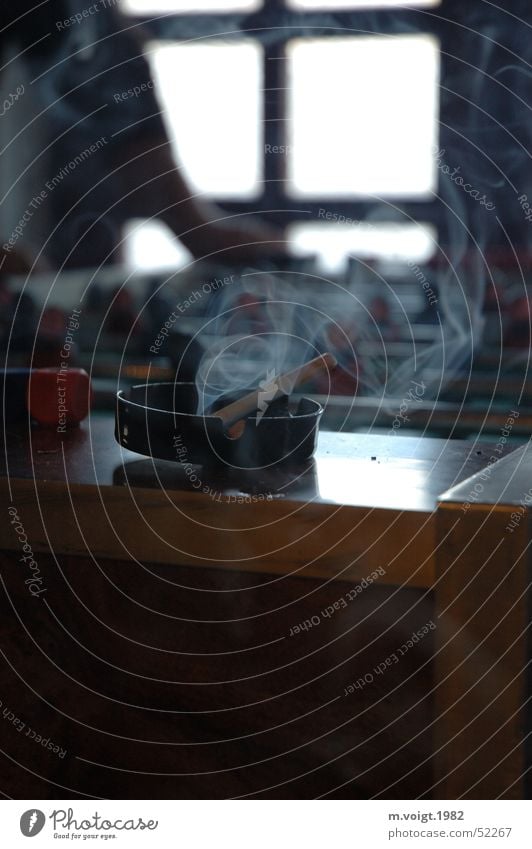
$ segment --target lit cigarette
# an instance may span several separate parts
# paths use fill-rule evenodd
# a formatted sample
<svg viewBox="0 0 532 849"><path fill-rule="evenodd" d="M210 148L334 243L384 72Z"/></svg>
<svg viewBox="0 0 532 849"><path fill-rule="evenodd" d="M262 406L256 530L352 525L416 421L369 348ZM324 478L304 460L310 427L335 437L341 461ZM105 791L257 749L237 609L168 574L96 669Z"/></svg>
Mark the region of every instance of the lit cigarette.
<svg viewBox="0 0 532 849"><path fill-rule="evenodd" d="M314 359L291 371L279 376L268 384L272 391L269 400L269 404L282 396L289 395L293 392L295 388L313 377L325 371L330 372L337 366L337 361L329 352ZM238 421L247 417L256 411L260 405L260 396L264 390L257 389L238 400L216 411L214 415L222 420L224 426L227 430Z"/></svg>

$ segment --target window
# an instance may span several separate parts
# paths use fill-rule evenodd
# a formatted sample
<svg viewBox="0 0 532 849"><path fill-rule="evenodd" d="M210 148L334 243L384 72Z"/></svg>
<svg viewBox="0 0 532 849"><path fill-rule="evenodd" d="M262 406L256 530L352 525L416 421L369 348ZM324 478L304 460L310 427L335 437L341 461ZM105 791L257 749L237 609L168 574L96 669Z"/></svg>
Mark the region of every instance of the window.
<svg viewBox="0 0 532 849"><path fill-rule="evenodd" d="M427 11L439 5L440 0L267 0L123 0L123 10L139 16L152 37L148 50L172 142L192 188L213 198L231 213L256 211L285 228L294 247L309 243L327 263L349 253L395 256L400 232L411 234L403 244L420 247L415 257L426 254L427 232L431 244L438 228L437 175L432 148L438 141L440 46L434 15ZM319 221L321 208L363 223L377 205L382 228L346 233L338 223ZM131 229L130 238L142 238L142 226ZM404 216L404 224L397 224L398 209ZM389 213L390 228L382 220Z"/></svg>
<svg viewBox="0 0 532 849"><path fill-rule="evenodd" d="M334 37L318 40L310 39L293 41L288 46L289 66L289 174L292 192L299 197L324 195L342 197L365 195L410 197L427 195L436 189L436 170L432 148L436 141L437 104L439 51L436 40L428 35L382 37Z"/></svg>
<svg viewBox="0 0 532 849"><path fill-rule="evenodd" d="M294 225L288 229L288 240L294 254L304 256L315 254L319 257L324 271L332 274L342 272L346 256L354 255L363 259L376 259L403 262L410 260L420 263L426 262L433 255L436 242L436 231L430 225L415 223L389 223L383 224L362 223L349 225L339 224L332 226L319 223Z"/></svg>
<svg viewBox="0 0 532 849"><path fill-rule="evenodd" d="M251 41L226 44L209 40L208 44L164 44L153 42L147 46L160 99L164 105L166 120L172 142L192 188L214 196L246 198L258 196L262 171L260 152L260 130L262 119L262 105L260 95L262 84L262 52L259 45Z"/></svg>

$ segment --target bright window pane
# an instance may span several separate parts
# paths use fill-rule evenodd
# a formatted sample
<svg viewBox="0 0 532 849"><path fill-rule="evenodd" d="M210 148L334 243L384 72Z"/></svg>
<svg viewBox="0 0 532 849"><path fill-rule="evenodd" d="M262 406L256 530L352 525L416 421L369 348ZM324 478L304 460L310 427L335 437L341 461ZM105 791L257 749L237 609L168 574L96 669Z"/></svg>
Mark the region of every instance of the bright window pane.
<svg viewBox="0 0 532 849"><path fill-rule="evenodd" d="M237 11L241 10L252 11L261 7L261 0L122 0L121 5L125 12L137 14L155 14L167 12L201 12L205 11L216 12Z"/></svg>
<svg viewBox="0 0 532 849"><path fill-rule="evenodd" d="M288 0L288 5L294 8L317 9L347 9L370 8L399 8L412 7L416 8L440 6L442 0Z"/></svg>
<svg viewBox="0 0 532 849"><path fill-rule="evenodd" d="M427 35L412 36L336 38L293 41L289 48L289 163L290 191L297 196L332 194L339 196L365 195L415 197L426 196L436 188L436 170L432 149L437 139L439 52L437 39Z"/></svg>
<svg viewBox="0 0 532 849"><path fill-rule="evenodd" d="M123 235L123 249L124 263L127 271L145 272L175 270L182 268L190 262L192 255L165 224L156 219L151 221L132 220L126 225Z"/></svg>
<svg viewBox="0 0 532 849"><path fill-rule="evenodd" d="M252 197L258 193L262 169L259 149L262 112L261 99L262 77L261 48L253 42L243 42L236 44L166 44L151 42L147 49L172 144L192 188L200 192L227 197Z"/></svg>
<svg viewBox="0 0 532 849"><path fill-rule="evenodd" d="M323 224L319 223L295 225L290 228L289 233L290 248L297 255L316 254L323 269L331 273L343 271L349 256L355 256L364 259L399 260L421 262L428 260L434 254L436 242L436 231L431 225L414 223L400 224L390 222L375 224L370 222L351 225Z"/></svg>

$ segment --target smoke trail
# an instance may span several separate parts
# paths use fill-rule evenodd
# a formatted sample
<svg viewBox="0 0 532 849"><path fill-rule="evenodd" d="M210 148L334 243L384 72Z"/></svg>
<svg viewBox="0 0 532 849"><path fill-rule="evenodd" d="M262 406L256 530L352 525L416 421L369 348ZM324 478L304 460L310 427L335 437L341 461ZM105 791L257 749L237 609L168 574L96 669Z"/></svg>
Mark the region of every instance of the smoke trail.
<svg viewBox="0 0 532 849"><path fill-rule="evenodd" d="M207 342L207 349L198 370L197 379L200 412L208 412L222 396L237 397L267 381L272 374L277 375L295 368L329 350L335 354L346 371L354 375L357 369L356 354L350 335L345 329L346 324L353 323L361 308L356 298L336 284L323 278L318 280L311 275L274 275L258 271L248 271L240 280L216 294L202 328L202 339ZM297 284L287 281L287 277L297 278Z"/></svg>

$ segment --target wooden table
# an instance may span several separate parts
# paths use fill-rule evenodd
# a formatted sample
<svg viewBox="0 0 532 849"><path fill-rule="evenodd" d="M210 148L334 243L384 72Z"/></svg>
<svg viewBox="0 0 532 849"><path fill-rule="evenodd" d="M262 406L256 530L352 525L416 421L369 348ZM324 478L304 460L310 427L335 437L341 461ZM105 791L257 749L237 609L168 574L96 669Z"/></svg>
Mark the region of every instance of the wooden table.
<svg viewBox="0 0 532 849"><path fill-rule="evenodd" d="M2 525L2 708L8 716L0 726L8 794L20 798L106 797L111 798L260 798L474 796L488 789L492 795L521 796L524 792L523 704L526 603L519 596L528 567L516 555L529 533L526 520L487 571L500 578L518 569L515 582L503 582L486 619L482 615L464 644L454 637L489 587L475 570L482 549L473 545L463 568L450 568L472 520L494 528L495 539L508 510L475 505L458 516L462 482L486 472L492 446L442 440L322 433L316 458L304 466L236 473L149 460L121 449L114 441L112 419L102 414L66 436L14 427L6 433L1 493ZM509 629L500 628L483 657L486 687L512 681L507 699L495 700L485 711L492 725L504 717L508 731L497 738L500 770L490 757L471 758L466 770L454 742L478 712L478 694L471 700L464 685L476 682L477 659L461 658L460 673L457 653L490 630L501 603L518 604L519 617ZM488 665L494 654L513 658L492 674ZM24 562L21 538L31 547L34 571ZM37 736L60 746L58 754L35 741ZM458 586L469 601L450 605ZM489 474L495 489L501 462ZM483 743L481 721L472 740Z"/></svg>

